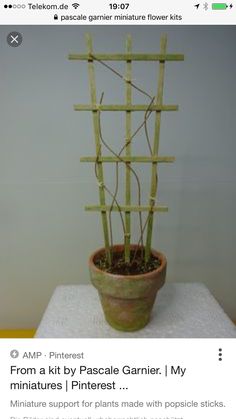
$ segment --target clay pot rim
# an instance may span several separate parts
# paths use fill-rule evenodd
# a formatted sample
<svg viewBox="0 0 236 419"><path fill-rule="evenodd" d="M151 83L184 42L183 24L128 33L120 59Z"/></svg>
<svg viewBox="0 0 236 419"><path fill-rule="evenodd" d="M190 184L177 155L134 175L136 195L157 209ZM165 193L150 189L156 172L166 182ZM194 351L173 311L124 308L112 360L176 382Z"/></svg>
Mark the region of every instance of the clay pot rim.
<svg viewBox="0 0 236 419"><path fill-rule="evenodd" d="M149 272L145 273L141 273L137 275L122 275L118 274L110 273L98 268L95 264L94 261L95 256L96 256L100 253L105 253L105 249L103 246L92 253L89 259L89 268L90 266L94 272L106 274L106 276L113 278L115 277L118 278L130 278L134 279L147 278L147 279L151 277L157 273L162 271L165 267L167 263L167 260L164 254L160 252L153 249L151 249L151 253L155 256L158 256L161 262L161 265L157 268ZM124 248L124 244L117 244L113 246L113 249L120 248ZM141 247L135 244L130 244L131 249L139 248Z"/></svg>

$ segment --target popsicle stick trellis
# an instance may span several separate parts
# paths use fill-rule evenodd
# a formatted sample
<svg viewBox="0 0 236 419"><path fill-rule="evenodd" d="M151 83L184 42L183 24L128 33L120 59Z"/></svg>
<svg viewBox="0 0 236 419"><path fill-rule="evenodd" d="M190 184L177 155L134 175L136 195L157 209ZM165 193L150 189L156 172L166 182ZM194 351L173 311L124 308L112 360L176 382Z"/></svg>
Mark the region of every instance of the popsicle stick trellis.
<svg viewBox="0 0 236 419"><path fill-rule="evenodd" d="M131 259L130 247L131 243L131 213L138 212L140 228L140 237L139 242L141 249L145 249L144 258L147 263L149 259L151 251L154 213L168 211L168 207L161 205L156 205L158 186L157 164L162 163L171 163L176 159L172 156L159 156L159 150L161 117L162 111L178 111L178 105L163 104L164 80L165 66L166 62L181 61L185 58L182 54L173 54L167 53L167 35L161 35L160 46L160 53L155 54L141 53L133 53L131 36L127 35L125 53L114 54L94 53L91 34L86 34L87 54L69 54L69 60L87 61L88 67L90 94L91 104L74 104L74 111L88 111L92 112L96 152L96 156L82 157L81 162L95 163L95 173L98 181L99 197L99 205L91 205L84 207L88 211L97 211L101 213L103 229L105 250L108 264L112 264L112 252L113 240L110 216L112 212L120 212L124 235L124 256L125 262L130 263ZM95 77L95 63L99 63L109 70L125 84L125 104L102 104L103 96L98 102ZM103 138L100 117L102 112L125 112L125 141L119 153L115 153ZM157 95L153 97L136 83L132 78L132 62L149 62L158 62ZM151 163L151 176L150 193L147 205L141 204L141 188L139 178L134 168L136 163ZM149 150L151 156L132 156L132 140L139 131L144 131ZM116 165L116 182L115 191L111 192L105 184L103 169L103 163L112 163ZM125 185L124 204L119 204L117 199L118 187L118 172L121 164L125 165ZM138 128L132 129L132 112L141 112L145 115L143 121ZM153 144L149 141L148 126L148 119L153 112L155 114ZM148 103L132 104L132 92L136 89L144 96ZM107 62L122 61L126 63L126 69L123 75ZM133 175L138 189L137 203L132 202L131 191L131 179ZM107 206L106 199L106 191L112 198L112 203ZM102 146L110 151L112 155L102 155ZM147 220L143 224L142 213L147 213ZM143 239L146 228L146 240L145 245Z"/></svg>

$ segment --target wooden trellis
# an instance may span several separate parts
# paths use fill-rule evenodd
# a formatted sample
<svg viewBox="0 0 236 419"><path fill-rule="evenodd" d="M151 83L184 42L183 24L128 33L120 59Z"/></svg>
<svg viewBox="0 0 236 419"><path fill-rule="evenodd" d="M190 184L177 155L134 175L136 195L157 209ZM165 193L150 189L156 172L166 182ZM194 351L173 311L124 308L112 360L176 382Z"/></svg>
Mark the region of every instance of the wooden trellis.
<svg viewBox="0 0 236 419"><path fill-rule="evenodd" d="M131 218L131 212L148 212L146 241L145 250L145 260L149 261L152 238L153 214L158 211L163 212L168 211L167 206L155 205L155 201L157 193L157 164L162 163L172 163L175 159L171 156L158 156L160 135L161 113L164 111L174 111L178 110L178 105L163 105L164 75L166 61L182 61L185 57L181 54L167 54L167 35L161 36L160 45L160 54L132 53L132 43L131 38L128 34L126 41L126 53L116 54L93 53L92 35L86 34L87 54L69 54L69 59L73 60L88 61L88 67L91 104L74 104L74 110L79 111L92 111L96 153L96 157L82 157L81 162L92 162L97 164L97 173L99 188L99 205L94 205L86 206L85 209L89 211L100 211L101 213L106 253L109 264L111 260L108 218L107 216L109 211L122 211L125 215L125 261L130 262ZM94 61L99 61L103 63L110 61L122 61L126 62L126 73L123 79L126 84L126 103L117 105L98 103L97 98ZM120 156L102 156L101 151L101 138L99 126L99 113L106 111L111 112L118 111L126 113L124 155ZM132 61L151 61L159 63L157 93L154 101L150 104L132 104L132 92L134 85L132 82ZM132 138L131 126L132 112L148 112L146 111L155 112L155 120L154 137L150 156L132 156L131 152ZM126 163L125 176L125 205L106 205L106 199L103 170L103 163ZM131 198L131 163L151 163L151 178L150 195L148 205L132 205Z"/></svg>

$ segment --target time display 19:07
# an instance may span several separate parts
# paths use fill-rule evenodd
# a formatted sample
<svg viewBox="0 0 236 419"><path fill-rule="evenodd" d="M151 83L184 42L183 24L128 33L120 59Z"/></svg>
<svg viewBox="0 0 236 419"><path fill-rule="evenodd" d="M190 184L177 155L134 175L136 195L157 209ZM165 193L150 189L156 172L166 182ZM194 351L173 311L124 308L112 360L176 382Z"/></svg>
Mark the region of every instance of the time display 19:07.
<svg viewBox="0 0 236 419"><path fill-rule="evenodd" d="M109 5L110 9L116 10L120 9L123 10L127 10L129 7L129 3L110 3Z"/></svg>

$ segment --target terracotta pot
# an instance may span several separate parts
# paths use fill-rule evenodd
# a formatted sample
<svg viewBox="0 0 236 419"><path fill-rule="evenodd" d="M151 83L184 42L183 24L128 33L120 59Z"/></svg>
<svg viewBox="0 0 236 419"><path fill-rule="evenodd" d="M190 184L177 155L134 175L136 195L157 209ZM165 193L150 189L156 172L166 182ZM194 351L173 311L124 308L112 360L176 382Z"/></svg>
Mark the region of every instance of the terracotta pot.
<svg viewBox="0 0 236 419"><path fill-rule="evenodd" d="M146 326L150 319L151 312L156 296L158 290L163 286L165 281L167 261L164 255L156 251L152 250L152 254L160 259L161 265L156 269L148 273L136 275L120 275L108 273L96 267L94 260L98 260L101 255L105 253L105 249L101 248L92 254L89 260L89 265L91 281L98 291L106 320L113 328L124 331L133 331L138 330ZM112 252L123 252L125 246L121 245L115 245ZM131 250L137 249L137 245L131 245Z"/></svg>

